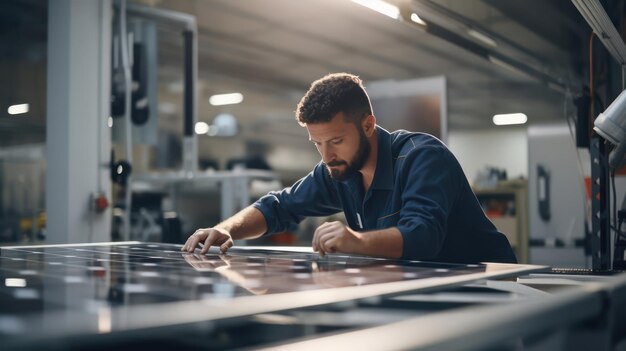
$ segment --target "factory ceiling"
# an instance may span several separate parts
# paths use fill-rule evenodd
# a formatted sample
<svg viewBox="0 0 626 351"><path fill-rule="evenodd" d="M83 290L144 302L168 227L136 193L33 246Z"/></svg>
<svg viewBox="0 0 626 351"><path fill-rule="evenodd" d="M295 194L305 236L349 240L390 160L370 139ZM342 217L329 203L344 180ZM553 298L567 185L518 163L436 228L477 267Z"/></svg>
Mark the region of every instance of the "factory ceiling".
<svg viewBox="0 0 626 351"><path fill-rule="evenodd" d="M330 72L344 71L359 74L366 82L445 76L448 84L448 123L450 130L493 129L492 116L497 113L522 112L528 115L529 123L564 120L564 103L566 94L579 94L583 83L590 29L569 0L472 0L468 1L438 0L393 1L401 10L404 21L387 17L349 0L292 1L288 0L142 0L134 3L193 14L197 17L199 28L199 120L210 123L217 114L227 112L236 116L245 137L275 140L279 133L287 144L305 134L293 119L294 106L312 81ZM182 41L179 33L165 27L159 29L159 126L177 131L181 130ZM20 26L24 41L34 43L18 53L2 47L0 61L25 60L36 63L46 59L40 42L45 42L45 19L16 24L14 19L29 11L45 17L46 5L44 1L27 0L3 7L0 34L6 39ZM244 103L224 107L210 106L208 96L235 91L244 94ZM0 115L0 135L17 122ZM410 12L417 12L426 23L426 27L411 22L407 17ZM31 123L36 126L45 120L45 108L41 107ZM5 86L0 92L0 96L17 94ZM45 105L45 93L38 98Z"/></svg>
<svg viewBox="0 0 626 351"><path fill-rule="evenodd" d="M528 114L531 123L563 118L563 89L580 90L586 45L590 31L570 1L437 1L423 0L404 3L416 10L422 10L424 20L442 29L443 34L421 30L420 26L392 19L350 1L323 0L313 1L268 0L262 1L200 1L149 1L145 3L194 14L198 17L200 32L200 71L205 94L219 93L230 86L258 99L243 105L240 115L255 118L259 110L286 109L289 116L299 96L313 80L329 72L346 71L360 75L367 82L390 79L400 80L441 75L445 75L449 85L450 128L492 128L491 116L495 113L520 111ZM488 59L491 52L523 64L533 72L546 72L542 75L533 76L505 64L498 64ZM465 34L473 27L497 39L494 47ZM164 54L163 61L168 63L169 57ZM181 40L174 36L170 43Z"/></svg>

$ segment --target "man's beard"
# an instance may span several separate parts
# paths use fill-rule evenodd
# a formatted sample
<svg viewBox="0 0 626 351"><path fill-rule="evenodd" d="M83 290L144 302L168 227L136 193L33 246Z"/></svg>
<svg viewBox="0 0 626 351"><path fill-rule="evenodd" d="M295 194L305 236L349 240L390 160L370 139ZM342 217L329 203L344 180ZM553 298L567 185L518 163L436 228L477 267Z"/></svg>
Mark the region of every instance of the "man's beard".
<svg viewBox="0 0 626 351"><path fill-rule="evenodd" d="M326 165L332 178L339 181L345 181L355 176L364 166L371 152L371 145L365 134L362 130L359 130L359 146L355 155L349 164L345 161L335 161L327 163ZM329 167L340 166L345 165L345 170L343 170Z"/></svg>

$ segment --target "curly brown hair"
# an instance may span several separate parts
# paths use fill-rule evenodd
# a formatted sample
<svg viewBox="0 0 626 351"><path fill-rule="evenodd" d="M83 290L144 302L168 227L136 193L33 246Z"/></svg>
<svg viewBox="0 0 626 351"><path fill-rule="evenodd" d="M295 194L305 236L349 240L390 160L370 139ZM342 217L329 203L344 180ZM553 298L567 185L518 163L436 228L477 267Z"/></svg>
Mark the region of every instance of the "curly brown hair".
<svg viewBox="0 0 626 351"><path fill-rule="evenodd" d="M304 126L310 124L329 122L337 113L343 112L349 122L358 123L362 118L372 113L371 103L360 78L355 75L347 73L333 73L325 76L313 82L310 88L297 105L296 115L296 119L300 125Z"/></svg>

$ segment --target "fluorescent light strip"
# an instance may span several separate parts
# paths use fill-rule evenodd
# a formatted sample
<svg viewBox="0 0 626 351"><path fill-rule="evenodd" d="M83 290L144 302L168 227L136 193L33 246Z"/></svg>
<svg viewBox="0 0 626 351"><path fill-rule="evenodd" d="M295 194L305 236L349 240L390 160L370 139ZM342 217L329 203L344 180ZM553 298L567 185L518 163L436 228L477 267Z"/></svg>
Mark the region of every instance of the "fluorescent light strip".
<svg viewBox="0 0 626 351"><path fill-rule="evenodd" d="M9 114L14 115L26 113L29 111L29 104L19 104L17 105L13 105L8 108L8 112Z"/></svg>
<svg viewBox="0 0 626 351"><path fill-rule="evenodd" d="M219 94L211 96L209 99L210 104L214 106L237 104L241 103L243 100L243 95L240 93L229 93L227 94Z"/></svg>
<svg viewBox="0 0 626 351"><path fill-rule="evenodd" d="M469 29L467 32L470 36L489 46L493 47L497 47L497 43L494 39L487 35L481 32L477 31L473 29Z"/></svg>
<svg viewBox="0 0 626 351"><path fill-rule="evenodd" d="M387 2L380 0L352 0L353 2L387 16L395 19L399 19L400 15L400 11L398 7Z"/></svg>
<svg viewBox="0 0 626 351"><path fill-rule="evenodd" d="M527 116L522 113L511 113L509 114L497 114L493 116L493 123L498 126L505 125L510 125L525 124L527 121Z"/></svg>
<svg viewBox="0 0 626 351"><path fill-rule="evenodd" d="M26 287L26 280L21 278L6 278L5 281L5 286L8 287Z"/></svg>

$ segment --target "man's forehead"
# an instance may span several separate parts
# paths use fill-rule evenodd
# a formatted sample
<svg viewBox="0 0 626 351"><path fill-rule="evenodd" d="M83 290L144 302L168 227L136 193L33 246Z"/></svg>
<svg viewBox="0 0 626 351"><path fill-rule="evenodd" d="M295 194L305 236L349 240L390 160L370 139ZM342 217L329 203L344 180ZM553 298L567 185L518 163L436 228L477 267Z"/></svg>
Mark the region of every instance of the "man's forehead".
<svg viewBox="0 0 626 351"><path fill-rule="evenodd" d="M322 123L308 124L306 126L309 136L311 140L319 141L328 140L344 136L348 133L350 133L354 127L354 123L345 123L342 119L338 121L334 119L329 122Z"/></svg>

